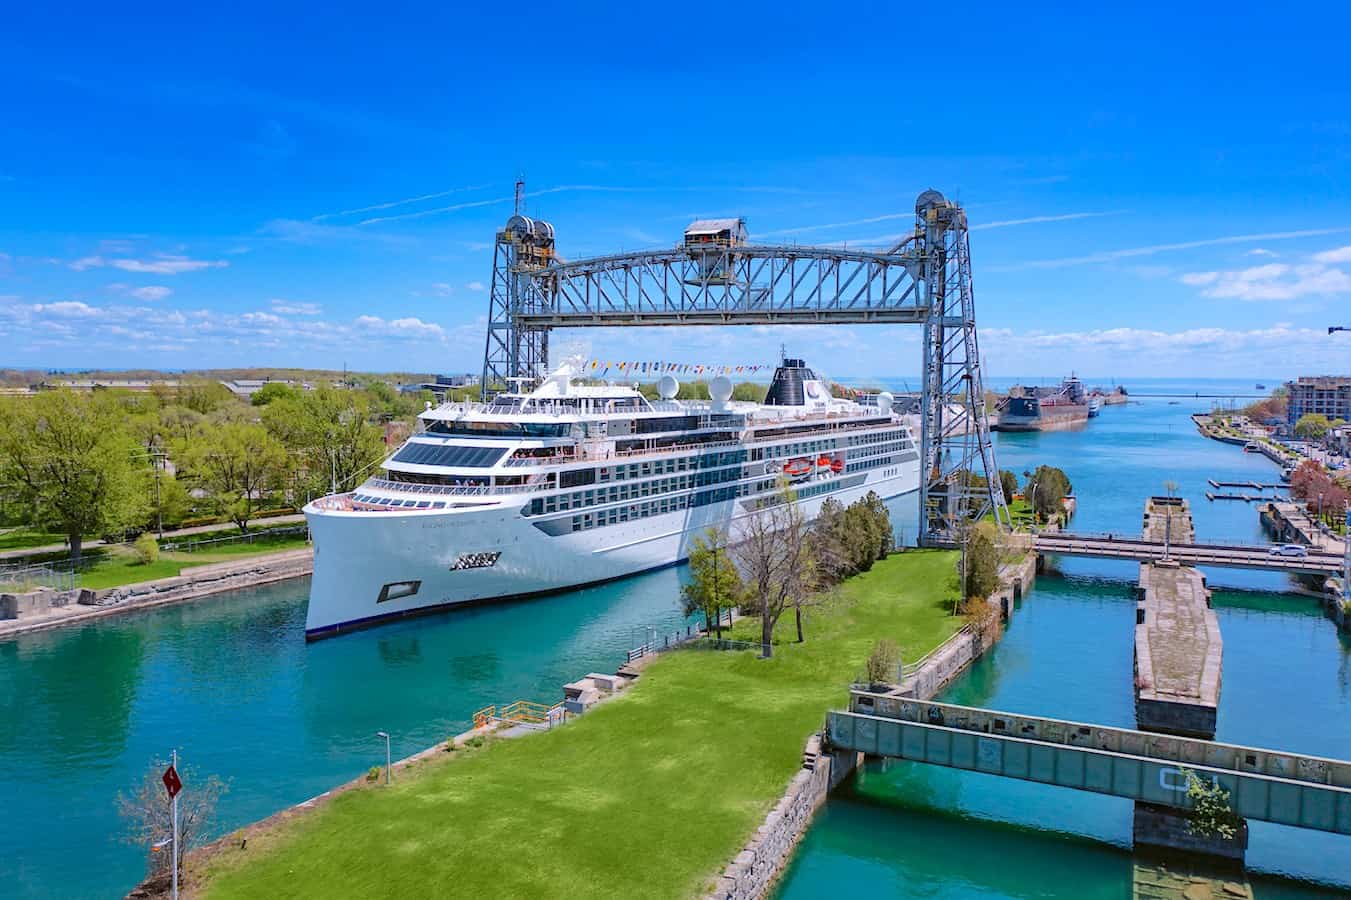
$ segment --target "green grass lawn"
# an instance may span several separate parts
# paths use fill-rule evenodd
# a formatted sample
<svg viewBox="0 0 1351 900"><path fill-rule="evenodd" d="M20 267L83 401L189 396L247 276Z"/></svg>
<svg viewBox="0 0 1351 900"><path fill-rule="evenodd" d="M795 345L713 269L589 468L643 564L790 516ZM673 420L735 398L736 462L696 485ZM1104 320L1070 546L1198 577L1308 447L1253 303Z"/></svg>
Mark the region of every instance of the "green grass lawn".
<svg viewBox="0 0 1351 900"><path fill-rule="evenodd" d="M304 548L308 546L303 535L273 536L250 543L229 544L192 552L162 552L154 563L140 564L131 548L121 545L90 550L87 555L94 563L79 574L78 586L97 590L180 575L184 569L208 564L235 560L250 556Z"/></svg>
<svg viewBox="0 0 1351 900"><path fill-rule="evenodd" d="M914 661L959 629L963 620L949 616L955 556L952 552L914 551L894 556L842 586L838 600L808 616L805 644L796 644L791 612L781 622L773 660L760 660L755 652L676 651L652 663L626 694L560 729L523 739L494 741L486 750L443 755L409 770L390 787L370 787L344 793L316 812L250 838L247 851L225 850L210 862L203 889L211 898L305 896L613 897L688 897L700 895L748 839L798 769L806 737L822 726L827 709L844 706L848 688L878 638L896 639L906 660ZM738 636L751 637L758 623L739 623Z"/></svg>
<svg viewBox="0 0 1351 900"><path fill-rule="evenodd" d="M18 550L45 546L62 543L66 535L21 527L0 532L0 551Z"/></svg>

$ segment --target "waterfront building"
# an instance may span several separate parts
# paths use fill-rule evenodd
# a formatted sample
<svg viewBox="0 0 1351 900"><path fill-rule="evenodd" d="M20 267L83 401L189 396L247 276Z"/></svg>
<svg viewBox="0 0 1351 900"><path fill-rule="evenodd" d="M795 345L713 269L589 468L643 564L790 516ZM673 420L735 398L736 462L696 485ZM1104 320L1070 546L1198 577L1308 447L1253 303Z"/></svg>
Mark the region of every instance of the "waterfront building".
<svg viewBox="0 0 1351 900"><path fill-rule="evenodd" d="M731 401L732 385L726 375L712 379L709 401L676 400L679 384L668 374L657 383L661 399L653 401L627 385L577 385L583 361L571 359L533 389L501 393L490 403L447 403L419 415L419 431L382 464L382 472L352 491L322 498L305 508L317 551L306 629L310 637L437 607L550 593L673 564L687 558L692 540L709 527L726 525L780 499L783 482L790 483L805 517L812 519L828 496L846 505L873 491L885 499L918 490L919 456L909 419L893 410L890 394L878 394L867 404L832 397L828 387L800 360L784 359L762 404Z"/></svg>
<svg viewBox="0 0 1351 900"><path fill-rule="evenodd" d="M1288 402L1287 422L1292 428L1305 414L1323 414L1330 420L1341 419L1351 422L1351 377L1339 376L1301 376L1295 381L1287 382Z"/></svg>

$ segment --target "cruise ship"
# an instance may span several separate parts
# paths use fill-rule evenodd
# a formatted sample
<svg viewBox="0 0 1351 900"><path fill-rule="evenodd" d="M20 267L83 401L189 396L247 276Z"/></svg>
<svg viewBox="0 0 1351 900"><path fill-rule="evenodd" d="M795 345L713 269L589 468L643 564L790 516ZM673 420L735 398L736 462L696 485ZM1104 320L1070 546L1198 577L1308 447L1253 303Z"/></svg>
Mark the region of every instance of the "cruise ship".
<svg viewBox="0 0 1351 900"><path fill-rule="evenodd" d="M351 492L323 497L304 508L316 549L305 635L312 639L387 620L453 606L540 595L613 580L687 559L692 540L710 526L728 525L779 499L783 480L790 482L807 518L813 518L827 496L847 505L871 491L886 499L917 490L920 465L911 421L892 411L892 398L886 392L859 402L832 397L828 387L801 360L783 359L762 404L733 401L731 381L722 375L710 382L711 401L675 400L679 385L671 375L661 377L656 401L627 386L580 384L582 360L567 360L536 386L497 395L489 404L449 403L423 412L417 430L382 466L382 471Z"/></svg>

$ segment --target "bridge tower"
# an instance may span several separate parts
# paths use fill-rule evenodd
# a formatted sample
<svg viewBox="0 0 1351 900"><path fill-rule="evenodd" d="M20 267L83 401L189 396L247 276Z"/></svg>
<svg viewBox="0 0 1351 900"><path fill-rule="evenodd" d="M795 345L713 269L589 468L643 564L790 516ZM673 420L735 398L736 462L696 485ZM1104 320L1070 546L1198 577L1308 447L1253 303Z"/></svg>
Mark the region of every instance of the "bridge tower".
<svg viewBox="0 0 1351 900"><path fill-rule="evenodd" d="M952 532L955 523L993 513L996 526L1006 530L1012 525L1003 495L987 418L977 339L967 221L963 209L933 189L920 194L916 202L916 230L913 242L918 271L915 276L927 314L923 324L923 366L921 408L921 462L920 515L921 543L957 538Z"/></svg>
<svg viewBox="0 0 1351 900"><path fill-rule="evenodd" d="M518 181L516 187L516 212L496 234L483 368L480 389L482 399L486 400L494 393L510 386L510 378L539 378L546 374L548 358L548 328L529 328L517 322L516 317L541 303L547 279L530 278L556 261L554 227L549 223L522 215L522 197L523 181Z"/></svg>

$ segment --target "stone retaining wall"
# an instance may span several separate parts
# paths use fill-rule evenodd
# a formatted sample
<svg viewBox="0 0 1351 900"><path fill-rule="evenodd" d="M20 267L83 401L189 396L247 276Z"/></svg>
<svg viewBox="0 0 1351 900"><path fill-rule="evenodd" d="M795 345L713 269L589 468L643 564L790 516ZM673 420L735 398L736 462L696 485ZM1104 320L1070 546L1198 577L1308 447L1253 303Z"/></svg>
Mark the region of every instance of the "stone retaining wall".
<svg viewBox="0 0 1351 900"><path fill-rule="evenodd" d="M179 576L101 590L77 589L66 591L42 590L19 595L0 593L0 637L67 625L113 614L192 600L219 593L310 575L313 567L313 549L303 549L255 557L239 561L192 567Z"/></svg>
<svg viewBox="0 0 1351 900"><path fill-rule="evenodd" d="M727 867L708 896L710 900L757 900L765 895L791 856L792 852L817 810L825 801L832 787L842 781L853 768L857 758L855 754L822 753L819 736L812 735L804 751L804 768L794 776L784 794L759 827L752 839Z"/></svg>

